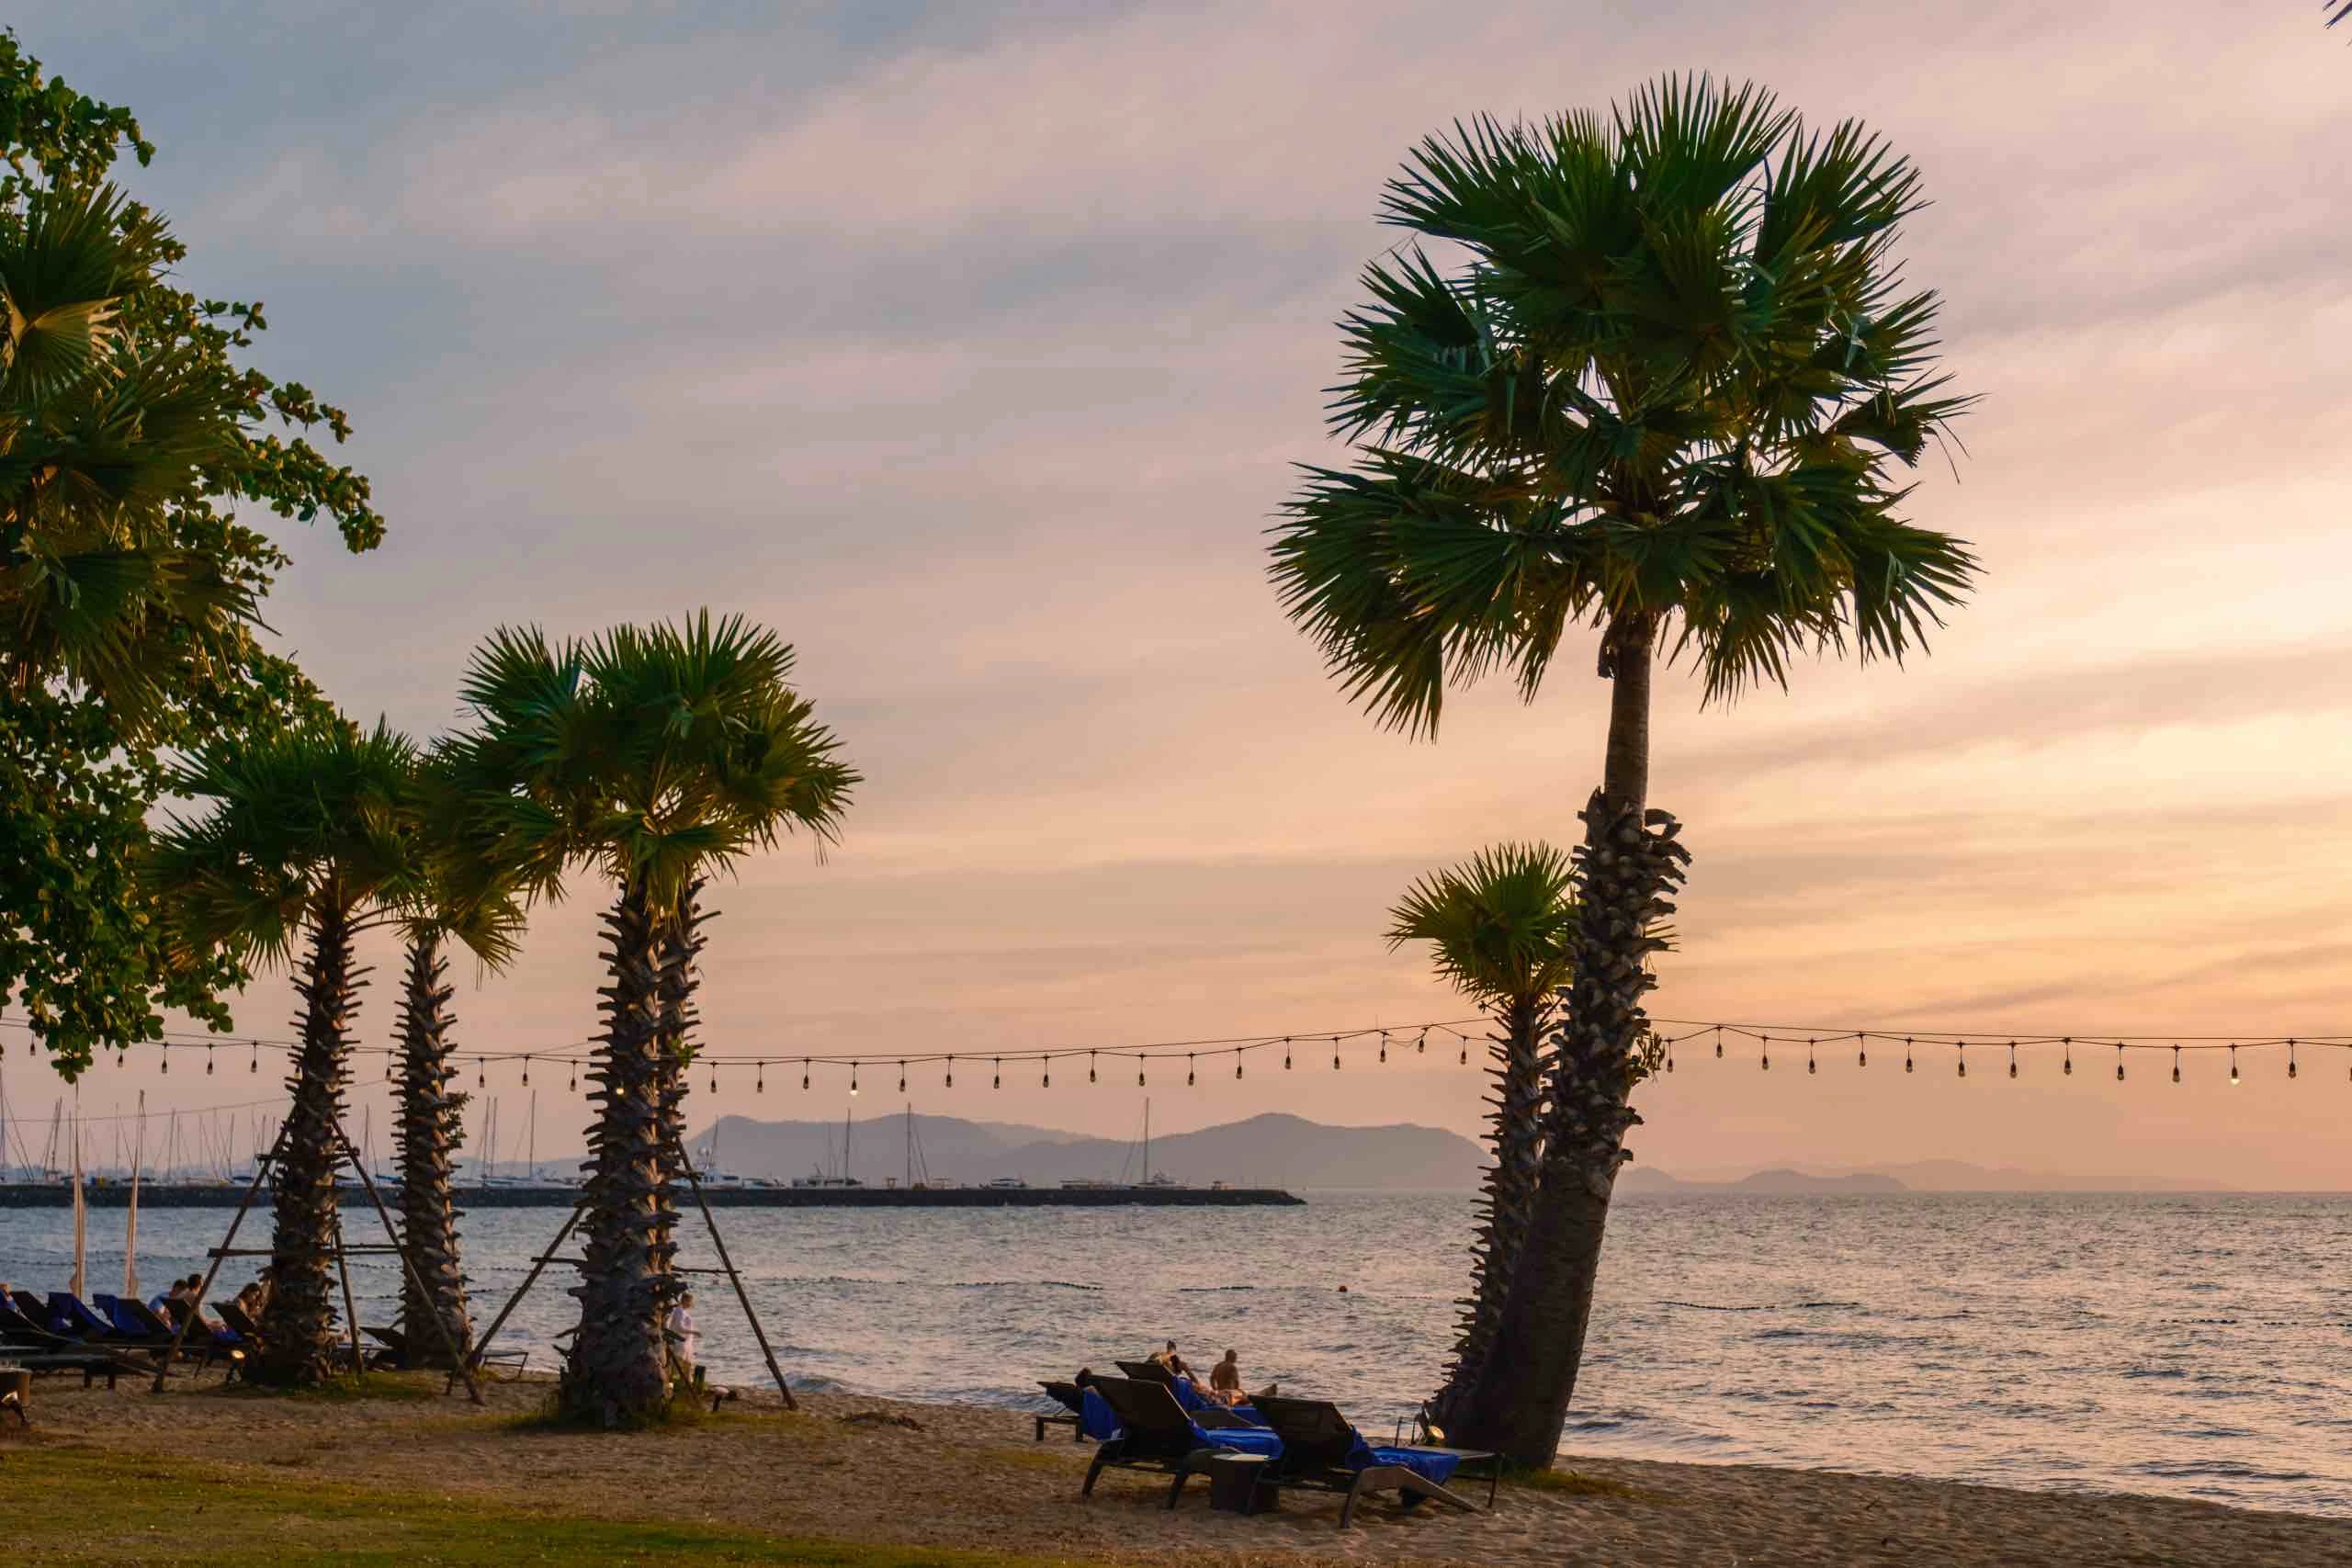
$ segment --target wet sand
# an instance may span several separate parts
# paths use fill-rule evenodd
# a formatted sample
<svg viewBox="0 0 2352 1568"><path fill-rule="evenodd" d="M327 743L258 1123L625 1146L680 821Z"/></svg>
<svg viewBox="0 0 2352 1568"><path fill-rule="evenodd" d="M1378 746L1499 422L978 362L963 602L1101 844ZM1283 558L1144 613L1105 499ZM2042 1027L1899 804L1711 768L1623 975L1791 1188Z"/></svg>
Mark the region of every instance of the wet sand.
<svg viewBox="0 0 2352 1568"><path fill-rule="evenodd" d="M1337 1529L1338 1497L1293 1493L1277 1514L1241 1517L1208 1509L1205 1481L1193 1481L1176 1512L1163 1512L1166 1480L1110 1471L1090 1501L1078 1495L1090 1451L1056 1427L1036 1443L1029 1418L1008 1411L812 1394L796 1415L752 1390L704 1425L626 1436L537 1430L514 1422L545 1400L544 1382L489 1384L486 1411L439 1394L440 1379L429 1378L430 1398L342 1400L233 1396L180 1383L160 1397L128 1381L114 1393L45 1379L35 1390L33 1430L5 1442L77 1443L391 1489L421 1498L463 1492L606 1517L722 1524L797 1537L995 1550L1112 1563L1265 1564L1335 1562L1487 1564L1520 1568L1582 1563L1703 1568L2053 1564L2143 1568L2294 1568L2352 1562L2352 1522L2155 1498L2027 1493L1981 1486L1750 1467L1575 1460L1568 1491L1505 1485L1491 1513L1364 1506L1350 1531Z"/></svg>

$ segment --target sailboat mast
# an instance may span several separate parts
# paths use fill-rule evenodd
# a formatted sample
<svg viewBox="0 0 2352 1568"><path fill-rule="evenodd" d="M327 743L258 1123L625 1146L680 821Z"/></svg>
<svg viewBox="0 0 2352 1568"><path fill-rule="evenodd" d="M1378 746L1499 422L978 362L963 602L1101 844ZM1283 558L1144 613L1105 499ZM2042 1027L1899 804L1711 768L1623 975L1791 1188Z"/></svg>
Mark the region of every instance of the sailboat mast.
<svg viewBox="0 0 2352 1568"><path fill-rule="evenodd" d="M537 1177L536 1156L536 1110L537 1091L533 1089L529 1107L527 1156L531 1180L536 1183Z"/></svg>
<svg viewBox="0 0 2352 1568"><path fill-rule="evenodd" d="M844 1124L844 1136L842 1147L842 1177L844 1183L852 1179L850 1161L851 1131L854 1115L854 1103L845 1109Z"/></svg>
<svg viewBox="0 0 2352 1568"><path fill-rule="evenodd" d="M913 1124L910 1100L906 1106L905 1172L903 1184L910 1190L913 1185Z"/></svg>
<svg viewBox="0 0 2352 1568"><path fill-rule="evenodd" d="M1143 1156L1145 1183L1148 1186L1151 1177L1150 1154L1150 1100L1148 1097L1145 1113L1144 1125Z"/></svg>

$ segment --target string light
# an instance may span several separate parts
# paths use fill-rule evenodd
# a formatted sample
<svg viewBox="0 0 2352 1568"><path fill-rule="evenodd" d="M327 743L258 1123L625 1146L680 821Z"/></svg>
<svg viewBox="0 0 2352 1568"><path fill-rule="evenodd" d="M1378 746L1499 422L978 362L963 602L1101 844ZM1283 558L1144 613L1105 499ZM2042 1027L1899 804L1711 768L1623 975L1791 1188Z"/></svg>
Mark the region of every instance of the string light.
<svg viewBox="0 0 2352 1568"><path fill-rule="evenodd" d="M1291 1070L1293 1066L1292 1054L1292 1043L1289 1037L1284 1037L1283 1042L1284 1054L1283 1062L1283 1067L1285 1071Z"/></svg>
<svg viewBox="0 0 2352 1568"><path fill-rule="evenodd" d="M1420 1031L1416 1044L1417 1055L1425 1055L1427 1040L1429 1032L1428 1027L1424 1026Z"/></svg>
<svg viewBox="0 0 2352 1568"><path fill-rule="evenodd" d="M530 1057L526 1055L523 1059L523 1064L520 1081L522 1087L528 1087L530 1082L529 1074L529 1065Z"/></svg>
<svg viewBox="0 0 2352 1568"><path fill-rule="evenodd" d="M2290 1038L2288 1043L2289 1048L2289 1058L2287 1076L2291 1080L2297 1077L2297 1066L2295 1055L2295 1041Z"/></svg>
<svg viewBox="0 0 2352 1568"><path fill-rule="evenodd" d="M2175 1043L2173 1050L2172 1081L2176 1084L2181 1083L2180 1056L2180 1046Z"/></svg>
<svg viewBox="0 0 2352 1568"><path fill-rule="evenodd" d="M482 1058L477 1058L478 1077L478 1088L486 1089L486 1066Z"/></svg>
<svg viewBox="0 0 2352 1568"><path fill-rule="evenodd" d="M164 1075L168 1075L170 1058L168 1053L169 1049L168 1044L164 1050L164 1054L160 1060L160 1072Z"/></svg>
<svg viewBox="0 0 2352 1568"><path fill-rule="evenodd" d="M1195 1058L1188 1054L1187 1060L1188 1064L1187 1083L1188 1088L1196 1086Z"/></svg>
<svg viewBox="0 0 2352 1568"><path fill-rule="evenodd" d="M1769 1071L1770 1064L1769 1051L1770 1037L1768 1033L1760 1037L1761 1051L1760 1055L1760 1066L1762 1070Z"/></svg>
<svg viewBox="0 0 2352 1568"><path fill-rule="evenodd" d="M944 1076L944 1087L951 1089L954 1086L953 1066L955 1059L954 1055L946 1056L946 1065Z"/></svg>
<svg viewBox="0 0 2352 1568"><path fill-rule="evenodd" d="M2117 1060L2116 1076L2118 1082L2125 1081L2125 1070L2123 1055L2124 1048L2120 1043L2117 1046Z"/></svg>
<svg viewBox="0 0 2352 1568"><path fill-rule="evenodd" d="M2018 1078L2018 1073L2016 1053L2016 1042L2011 1040L2008 1043L2008 1077L2013 1079Z"/></svg>
<svg viewBox="0 0 2352 1568"><path fill-rule="evenodd" d="M1714 1055L1720 1060L1724 1055L1724 1046L1722 1037L1722 1026L1717 1024L1714 1028Z"/></svg>
<svg viewBox="0 0 2352 1568"><path fill-rule="evenodd" d="M571 1092L577 1092L577 1066L574 1063L571 1067L568 1088Z"/></svg>
<svg viewBox="0 0 2352 1568"><path fill-rule="evenodd" d="M1041 1074L1041 1088L1050 1088L1050 1058L1046 1058L1046 1064Z"/></svg>
<svg viewBox="0 0 2352 1568"><path fill-rule="evenodd" d="M1958 1066L1957 1076L1962 1078L1966 1077L1966 1069L1964 1055L1965 1049L1965 1041L1956 1042Z"/></svg>
<svg viewBox="0 0 2352 1568"><path fill-rule="evenodd" d="M715 1058L710 1064L710 1092L715 1095L718 1092L718 1066Z"/></svg>
<svg viewBox="0 0 2352 1568"><path fill-rule="evenodd" d="M804 1057L803 1066L802 1088L805 1091L810 1088L809 1060Z"/></svg>
<svg viewBox="0 0 2352 1568"><path fill-rule="evenodd" d="M1912 1073L1914 1069L1913 1050L1913 1039L1906 1036L1905 1040L1905 1070L1906 1074Z"/></svg>
<svg viewBox="0 0 2352 1568"><path fill-rule="evenodd" d="M764 1094L764 1062L755 1063L755 1094Z"/></svg>
<svg viewBox="0 0 2352 1568"><path fill-rule="evenodd" d="M214 1060L214 1047L207 1046L207 1056L206 1076L213 1076L215 1065Z"/></svg>
<svg viewBox="0 0 2352 1568"><path fill-rule="evenodd" d="M2229 1082L2233 1086L2241 1082L2235 1056L2236 1044L2233 1043L2229 1047Z"/></svg>
<svg viewBox="0 0 2352 1568"><path fill-rule="evenodd" d="M857 1096L859 1092L859 1088L856 1064L853 1063L850 1077L849 1093L853 1098Z"/></svg>
<svg viewBox="0 0 2352 1568"><path fill-rule="evenodd" d="M2063 1064L2063 1076L2071 1076L2072 1072L2071 1056L2071 1037L2066 1037L2064 1042L2064 1055Z"/></svg>
<svg viewBox="0 0 2352 1568"><path fill-rule="evenodd" d="M1459 1064L1466 1066L1467 1059L1467 1035L1457 1032L1457 1037L1460 1047Z"/></svg>
<svg viewBox="0 0 2352 1568"><path fill-rule="evenodd" d="M1331 1039L1333 1050L1333 1067L1335 1071L1340 1070L1341 1063L1338 1048L1339 1037L1335 1034Z"/></svg>
<svg viewBox="0 0 2352 1568"><path fill-rule="evenodd" d="M1097 1083L1097 1064L1095 1052L1089 1051L1089 1070L1088 1080L1090 1084Z"/></svg>
<svg viewBox="0 0 2352 1568"><path fill-rule="evenodd" d="M1817 1068L1815 1054L1815 1041L1808 1038L1808 1076L1817 1073Z"/></svg>
<svg viewBox="0 0 2352 1568"><path fill-rule="evenodd" d="M260 1045L257 1039L253 1043L253 1054L250 1073L257 1075L259 1067L259 1056Z"/></svg>
<svg viewBox="0 0 2352 1568"><path fill-rule="evenodd" d="M1139 1088L1146 1087L1146 1077L1145 1058L1138 1055L1136 1058L1137 1064L1136 1083Z"/></svg>
<svg viewBox="0 0 2352 1568"><path fill-rule="evenodd" d="M1867 1045L1867 1035L1858 1032L1856 1036L1858 1050L1858 1066L1866 1068L1868 1065Z"/></svg>
<svg viewBox="0 0 2352 1568"><path fill-rule="evenodd" d="M1378 1056L1378 1061L1383 1064L1386 1064L1389 1037L1388 1031L1383 1030L1380 1036L1380 1043Z"/></svg>
<svg viewBox="0 0 2352 1568"><path fill-rule="evenodd" d="M992 1088L1001 1089L1001 1057L994 1058L994 1075L992 1082Z"/></svg>
<svg viewBox="0 0 2352 1568"><path fill-rule="evenodd" d="M906 1071L906 1063L902 1058L898 1065L898 1090L903 1094L907 1089Z"/></svg>
<svg viewBox="0 0 2352 1568"><path fill-rule="evenodd" d="M1235 1077L1238 1080L1243 1077L1243 1053L1238 1048L1235 1052Z"/></svg>

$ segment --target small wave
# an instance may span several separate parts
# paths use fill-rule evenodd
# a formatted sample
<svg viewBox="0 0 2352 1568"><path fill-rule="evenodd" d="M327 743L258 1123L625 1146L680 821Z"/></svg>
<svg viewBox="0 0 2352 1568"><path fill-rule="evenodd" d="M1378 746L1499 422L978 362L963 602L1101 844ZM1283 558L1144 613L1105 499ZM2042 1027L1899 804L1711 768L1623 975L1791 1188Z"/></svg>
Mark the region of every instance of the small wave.
<svg viewBox="0 0 2352 1568"><path fill-rule="evenodd" d="M997 1280L955 1281L935 1288L967 1290L1056 1289L1101 1293L1104 1286L1057 1280Z"/></svg>
<svg viewBox="0 0 2352 1568"><path fill-rule="evenodd" d="M1255 1292L1261 1287L1247 1284L1228 1284L1220 1286L1197 1287L1179 1287L1175 1293L1212 1293Z"/></svg>

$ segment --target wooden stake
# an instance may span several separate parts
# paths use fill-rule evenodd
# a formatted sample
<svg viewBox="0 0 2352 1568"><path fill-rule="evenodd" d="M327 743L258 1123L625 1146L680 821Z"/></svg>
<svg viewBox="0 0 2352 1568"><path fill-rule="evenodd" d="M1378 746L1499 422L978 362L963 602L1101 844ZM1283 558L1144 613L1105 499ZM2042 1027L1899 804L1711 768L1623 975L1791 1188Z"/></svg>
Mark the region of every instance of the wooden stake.
<svg viewBox="0 0 2352 1568"><path fill-rule="evenodd" d="M271 1149L257 1161L256 1173L243 1196L220 1248L213 1249L208 1268L187 1314L179 1318L171 1347L160 1364L151 1393L162 1394L172 1366L181 1349L189 1325L197 1322L200 1307L234 1238L261 1186L279 1155L287 1137L283 1122Z"/></svg>
<svg viewBox="0 0 2352 1568"><path fill-rule="evenodd" d="M723 1267L751 1325L786 1410L797 1410L797 1404L779 1367L760 1322L729 1254L710 1208L705 1201L697 1175L682 1146L673 1142L673 1145L697 1204L705 1219Z"/></svg>
<svg viewBox="0 0 2352 1568"><path fill-rule="evenodd" d="M345 1134L339 1115L334 1116L333 1125L344 1156L350 1160L401 1258L405 1276L422 1299L431 1299L404 1244L363 1162ZM479 1405L486 1403L474 1379L464 1350L458 1344L448 1325L436 1311L430 1316L457 1371L465 1382L471 1402ZM355 1348L357 1343L358 1328L355 1314L353 1326Z"/></svg>

